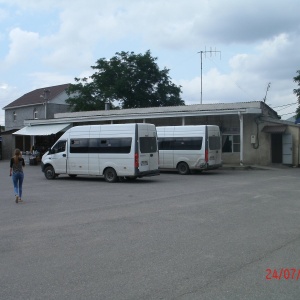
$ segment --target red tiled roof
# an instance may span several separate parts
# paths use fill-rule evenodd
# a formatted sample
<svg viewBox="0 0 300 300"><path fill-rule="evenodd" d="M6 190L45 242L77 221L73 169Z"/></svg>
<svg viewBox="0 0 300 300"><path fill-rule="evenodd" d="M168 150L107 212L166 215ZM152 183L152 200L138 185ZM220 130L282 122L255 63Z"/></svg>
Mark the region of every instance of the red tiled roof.
<svg viewBox="0 0 300 300"><path fill-rule="evenodd" d="M69 84L65 84L61 85L53 86L37 89L26 94L17 99L6 106L2 109L12 108L14 107L23 106L37 104L42 104L44 101L43 97L40 96L43 95L44 90L49 90L50 92L48 95L48 101L50 101L61 93L65 91L69 86Z"/></svg>

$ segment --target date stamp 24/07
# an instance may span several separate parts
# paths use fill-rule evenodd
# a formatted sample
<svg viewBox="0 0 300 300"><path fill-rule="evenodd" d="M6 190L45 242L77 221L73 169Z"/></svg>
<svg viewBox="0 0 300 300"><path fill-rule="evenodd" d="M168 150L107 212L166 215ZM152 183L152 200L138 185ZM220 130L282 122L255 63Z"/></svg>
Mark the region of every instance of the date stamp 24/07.
<svg viewBox="0 0 300 300"><path fill-rule="evenodd" d="M282 268L280 269L266 269L266 277L265 275L266 280L299 280L300 278L300 269L292 268Z"/></svg>

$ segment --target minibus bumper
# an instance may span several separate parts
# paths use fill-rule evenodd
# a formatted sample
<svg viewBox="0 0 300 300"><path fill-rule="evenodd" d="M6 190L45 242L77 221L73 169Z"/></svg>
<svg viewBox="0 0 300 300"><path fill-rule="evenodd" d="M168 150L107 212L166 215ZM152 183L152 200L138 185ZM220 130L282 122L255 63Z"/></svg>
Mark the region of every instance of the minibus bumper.
<svg viewBox="0 0 300 300"><path fill-rule="evenodd" d="M154 170L141 172L137 171L136 175L134 176L136 176L140 178L140 177L144 177L155 176L160 175L160 171L158 169Z"/></svg>
<svg viewBox="0 0 300 300"><path fill-rule="evenodd" d="M207 164L206 169L206 170L210 170L217 169L222 167L222 162L221 164L217 164L211 165Z"/></svg>
<svg viewBox="0 0 300 300"><path fill-rule="evenodd" d="M217 169L222 167L222 163L218 164L210 165L207 163L202 163L204 164L200 164L200 166L194 169L203 170L210 170Z"/></svg>

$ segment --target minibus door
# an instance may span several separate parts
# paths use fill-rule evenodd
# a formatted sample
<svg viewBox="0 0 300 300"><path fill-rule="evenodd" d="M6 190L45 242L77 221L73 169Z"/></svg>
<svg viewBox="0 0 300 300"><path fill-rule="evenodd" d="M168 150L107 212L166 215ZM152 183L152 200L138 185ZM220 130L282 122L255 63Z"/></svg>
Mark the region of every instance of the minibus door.
<svg viewBox="0 0 300 300"><path fill-rule="evenodd" d="M55 173L60 174L65 174L67 169L67 141L64 140L62 141L63 140L59 141L52 147L50 156L51 160L51 163L55 171Z"/></svg>
<svg viewBox="0 0 300 300"><path fill-rule="evenodd" d="M159 159L158 155L158 151L156 151L154 152L149 154L149 170L154 170L158 169L158 163Z"/></svg>
<svg viewBox="0 0 300 300"><path fill-rule="evenodd" d="M208 148L209 148L208 155L208 164L211 166L213 166L221 163L221 141L220 136L209 136L208 141L209 139Z"/></svg>
<svg viewBox="0 0 300 300"><path fill-rule="evenodd" d="M158 168L158 155L157 142L157 138L155 137L148 137L144 136L146 137L140 137L139 166L139 171L142 172L159 169Z"/></svg>

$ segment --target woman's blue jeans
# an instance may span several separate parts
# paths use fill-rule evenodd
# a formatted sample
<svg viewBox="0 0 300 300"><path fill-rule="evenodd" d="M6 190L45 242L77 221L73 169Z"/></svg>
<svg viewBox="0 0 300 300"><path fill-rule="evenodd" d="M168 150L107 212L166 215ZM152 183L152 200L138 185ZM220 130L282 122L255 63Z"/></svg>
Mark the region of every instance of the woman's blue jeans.
<svg viewBox="0 0 300 300"><path fill-rule="evenodd" d="M22 186L24 178L24 173L20 172L17 172L12 174L12 178L14 187L14 192L16 196L19 196L19 198L22 198Z"/></svg>

